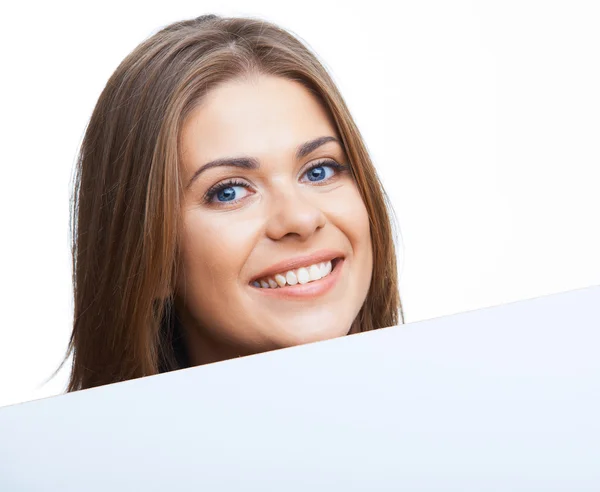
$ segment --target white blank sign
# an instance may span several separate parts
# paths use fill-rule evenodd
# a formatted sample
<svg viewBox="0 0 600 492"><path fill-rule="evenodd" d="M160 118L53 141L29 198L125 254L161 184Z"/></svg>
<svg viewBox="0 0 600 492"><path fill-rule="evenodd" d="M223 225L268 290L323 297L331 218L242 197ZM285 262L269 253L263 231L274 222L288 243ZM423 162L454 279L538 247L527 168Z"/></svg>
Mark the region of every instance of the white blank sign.
<svg viewBox="0 0 600 492"><path fill-rule="evenodd" d="M102 387L0 409L0 490L6 491L231 490L287 491L323 490L516 491L599 491L600 483L600 286L584 289L253 356Z"/></svg>

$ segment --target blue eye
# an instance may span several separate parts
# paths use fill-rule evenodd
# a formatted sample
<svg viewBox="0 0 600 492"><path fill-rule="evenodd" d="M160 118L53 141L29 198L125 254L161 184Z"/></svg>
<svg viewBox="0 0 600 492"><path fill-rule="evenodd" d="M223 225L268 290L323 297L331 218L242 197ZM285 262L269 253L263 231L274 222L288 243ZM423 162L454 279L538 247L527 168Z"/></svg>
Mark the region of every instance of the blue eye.
<svg viewBox="0 0 600 492"><path fill-rule="evenodd" d="M229 186L221 190L216 194L217 199L222 202L231 201L237 199L235 198L240 198L238 195L239 192L236 193L235 189L244 190L245 192L245 188L240 186Z"/></svg>
<svg viewBox="0 0 600 492"><path fill-rule="evenodd" d="M223 203L234 202L244 197L247 193L248 186L246 183L238 181L228 181L230 182L221 183L209 190L205 196L205 200L207 203L212 202Z"/></svg>
<svg viewBox="0 0 600 492"><path fill-rule="evenodd" d="M307 172L308 179L311 181L320 181L326 179L326 170L327 166L319 166L313 168Z"/></svg>
<svg viewBox="0 0 600 492"><path fill-rule="evenodd" d="M328 181L334 174L343 170L345 167L333 161L326 161L317 164L312 167L305 173L309 181L314 182Z"/></svg>

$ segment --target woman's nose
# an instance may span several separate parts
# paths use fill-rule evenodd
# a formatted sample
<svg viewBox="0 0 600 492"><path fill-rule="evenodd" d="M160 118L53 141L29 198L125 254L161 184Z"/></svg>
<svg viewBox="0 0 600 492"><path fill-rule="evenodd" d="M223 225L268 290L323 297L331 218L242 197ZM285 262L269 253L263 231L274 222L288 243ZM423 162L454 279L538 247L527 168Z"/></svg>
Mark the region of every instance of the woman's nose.
<svg viewBox="0 0 600 492"><path fill-rule="evenodd" d="M275 240L280 240L287 236L296 236L304 241L326 224L326 217L318 203L307 196L311 192L294 187L286 187L285 190L279 190L279 192L271 197L269 204L269 214L266 233L269 238Z"/></svg>

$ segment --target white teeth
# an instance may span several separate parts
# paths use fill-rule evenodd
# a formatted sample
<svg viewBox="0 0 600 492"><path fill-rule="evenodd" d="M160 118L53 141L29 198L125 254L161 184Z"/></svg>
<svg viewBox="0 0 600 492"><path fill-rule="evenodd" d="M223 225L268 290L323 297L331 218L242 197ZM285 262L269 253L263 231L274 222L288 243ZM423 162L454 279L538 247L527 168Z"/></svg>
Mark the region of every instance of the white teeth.
<svg viewBox="0 0 600 492"><path fill-rule="evenodd" d="M298 280L296 274L292 271L288 271L286 274L286 280L288 284L292 286L297 284L298 282Z"/></svg>
<svg viewBox="0 0 600 492"><path fill-rule="evenodd" d="M306 268L302 267L297 270L297 274L298 282L301 284L307 284L310 279L309 272Z"/></svg>
<svg viewBox="0 0 600 492"><path fill-rule="evenodd" d="M296 270L291 270L282 274L276 274L274 277L252 282L255 287L264 288L280 288L288 285L292 286L298 284L302 285L310 282L318 280L328 275L332 270L332 261L322 262L323 263L314 264L308 267L302 267Z"/></svg>
<svg viewBox="0 0 600 492"><path fill-rule="evenodd" d="M311 282L312 281L318 280L323 277L322 276L320 268L318 265L311 265L308 272L310 277Z"/></svg>
<svg viewBox="0 0 600 492"><path fill-rule="evenodd" d="M275 276L275 280L277 284L281 287L285 286L287 282L286 277L282 276L284 275L278 274Z"/></svg>

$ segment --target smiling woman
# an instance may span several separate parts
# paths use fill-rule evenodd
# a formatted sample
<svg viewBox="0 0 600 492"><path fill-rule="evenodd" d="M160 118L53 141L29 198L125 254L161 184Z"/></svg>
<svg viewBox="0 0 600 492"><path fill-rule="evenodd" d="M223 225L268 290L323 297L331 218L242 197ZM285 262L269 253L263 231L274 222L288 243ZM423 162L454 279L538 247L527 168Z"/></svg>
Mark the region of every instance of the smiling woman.
<svg viewBox="0 0 600 492"><path fill-rule="evenodd" d="M119 66L106 85L91 118L80 152L74 199L73 255L75 306L74 323L69 352L74 352L70 391L395 325L403 318L398 290L395 253L386 197L360 135L334 83L313 54L291 34L263 20L208 16L169 25L140 45Z"/></svg>

